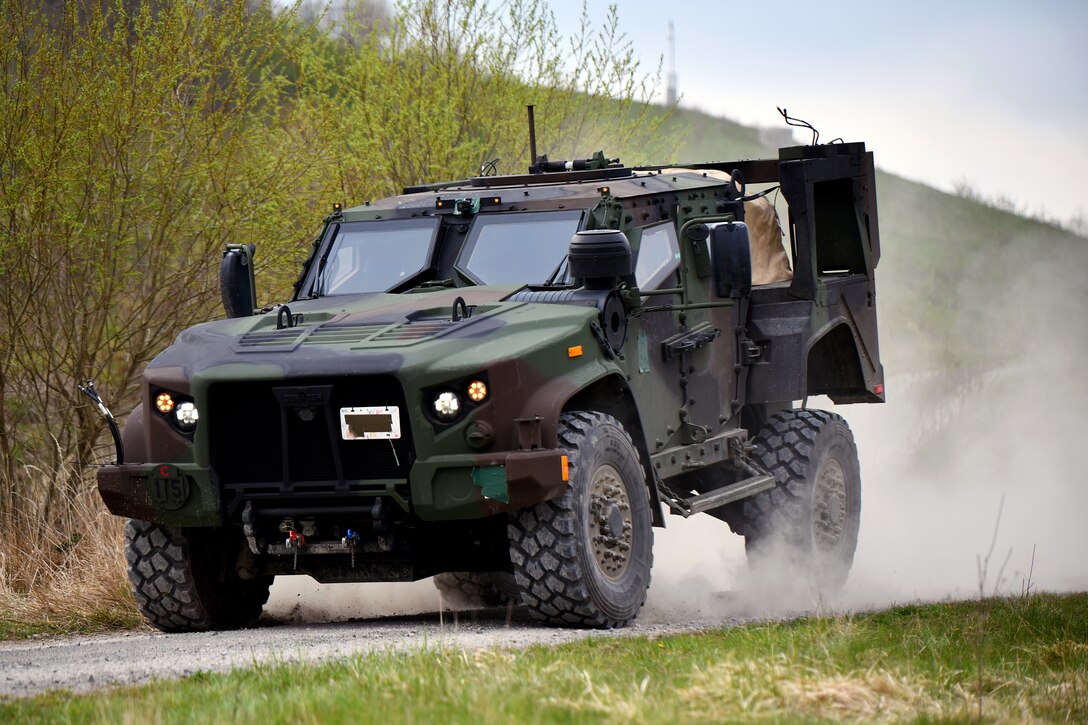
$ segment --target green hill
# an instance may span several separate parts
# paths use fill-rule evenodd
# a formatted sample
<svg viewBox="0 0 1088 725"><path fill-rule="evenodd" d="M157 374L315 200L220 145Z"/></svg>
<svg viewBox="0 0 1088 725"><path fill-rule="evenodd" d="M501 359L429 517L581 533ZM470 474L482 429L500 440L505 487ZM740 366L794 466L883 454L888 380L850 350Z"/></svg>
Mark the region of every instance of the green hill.
<svg viewBox="0 0 1088 725"><path fill-rule="evenodd" d="M877 180L882 256L877 272L882 354L889 375L953 369L964 370L990 369L1030 360L1042 348L1077 354L1085 352L1084 327L1088 304L1088 240L1057 227L1027 219L881 171ZM682 135L677 161L724 160L774 156L776 151L761 145L757 130L699 112L680 110L669 122L667 132ZM779 211L784 215L787 207L779 200Z"/></svg>

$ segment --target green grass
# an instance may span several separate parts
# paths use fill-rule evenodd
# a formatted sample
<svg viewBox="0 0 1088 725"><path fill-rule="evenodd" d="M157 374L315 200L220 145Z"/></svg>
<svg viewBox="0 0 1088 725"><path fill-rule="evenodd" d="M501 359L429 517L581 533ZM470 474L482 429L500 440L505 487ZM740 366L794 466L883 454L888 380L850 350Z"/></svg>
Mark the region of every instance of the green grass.
<svg viewBox="0 0 1088 725"><path fill-rule="evenodd" d="M182 680L79 697L57 694L0 704L0 719L9 722L65 721L242 722L639 722L862 719L903 719L926 722L976 719L980 680L983 720L1088 720L1088 594L1077 594L962 603L906 606L875 614L819 617L656 639L599 637L564 646L513 651L435 651L361 656L321 666L300 664L265 666L229 674L203 674Z"/></svg>
<svg viewBox="0 0 1088 725"><path fill-rule="evenodd" d="M11 610L0 610L0 641L19 640L41 636L56 635L89 634L146 628L145 622L133 605L121 608L114 606L95 607L88 611L80 612L44 614L36 611L24 615Z"/></svg>

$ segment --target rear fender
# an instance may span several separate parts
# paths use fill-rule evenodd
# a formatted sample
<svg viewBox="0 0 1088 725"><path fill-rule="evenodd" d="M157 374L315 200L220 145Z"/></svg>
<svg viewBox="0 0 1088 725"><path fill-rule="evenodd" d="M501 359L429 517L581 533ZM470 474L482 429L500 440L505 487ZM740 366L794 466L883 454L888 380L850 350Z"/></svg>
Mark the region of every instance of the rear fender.
<svg viewBox="0 0 1088 725"><path fill-rule="evenodd" d="M806 360L806 391L808 395L828 395L836 403L869 402L882 402L882 393L875 393L869 390L862 367L860 345L850 325L844 319L838 318L810 344Z"/></svg>

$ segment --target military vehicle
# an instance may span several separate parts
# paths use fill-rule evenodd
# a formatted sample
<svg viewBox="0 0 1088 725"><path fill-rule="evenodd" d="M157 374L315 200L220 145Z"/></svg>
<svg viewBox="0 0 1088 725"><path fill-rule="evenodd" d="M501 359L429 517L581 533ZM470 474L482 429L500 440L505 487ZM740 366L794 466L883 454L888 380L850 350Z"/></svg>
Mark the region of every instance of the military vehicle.
<svg viewBox="0 0 1088 725"><path fill-rule="evenodd" d="M562 626L620 627L634 620L645 600L652 564L653 527L665 526L665 509L685 517L705 511L744 537L753 568L793 563L818 586L835 588L847 577L856 545L860 508L859 464L851 432L841 416L806 408L808 396L827 395L836 403L884 401L874 294L879 245L873 159L861 142L782 148L777 159L630 168L604 156L559 163L535 154L528 174L484 176L405 189L402 195L334 211L327 217L286 303L259 308L254 297L252 245L230 245L222 258L221 281L228 318L189 328L146 367L138 405L116 437L119 460L98 470L99 491L111 513L126 517L126 555L137 604L150 623L166 632L241 627L258 617L276 575L307 574L321 582L411 581L431 576L448 595L460 592L481 603L517 602L541 622ZM773 188L789 206L786 246L767 195Z"/></svg>

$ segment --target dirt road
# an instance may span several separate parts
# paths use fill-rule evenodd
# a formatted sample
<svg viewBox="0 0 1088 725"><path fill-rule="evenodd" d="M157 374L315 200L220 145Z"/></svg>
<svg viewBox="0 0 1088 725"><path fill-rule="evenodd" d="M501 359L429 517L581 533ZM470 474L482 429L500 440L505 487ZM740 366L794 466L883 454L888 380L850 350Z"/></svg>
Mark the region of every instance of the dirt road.
<svg viewBox="0 0 1088 725"><path fill-rule="evenodd" d="M110 686L145 683L152 680L183 677L201 671L223 672L264 664L291 661L321 661L360 653L401 651L424 648L452 648L473 649L558 644L590 636L612 636L653 635L705 628L714 624L705 620L683 624L639 624L623 630L597 631L545 628L529 623L523 613L514 611L508 624L505 609L460 613L455 620L449 613L440 624L438 614L411 615L319 624L266 624L252 629L228 632L172 634L145 631L108 635L43 638L17 642L0 642L0 696L27 696L59 688L79 692ZM729 624L728 619L715 624Z"/></svg>
<svg viewBox="0 0 1088 725"><path fill-rule="evenodd" d="M506 609L446 614L440 623L438 595L429 579L409 584L359 584L319 585L308 577L277 577L260 627L242 631L169 635L148 630L106 635L37 638L27 641L0 642L0 696L26 696L54 689L88 691L106 686L144 683L154 679L183 677L199 671L224 672L261 663L301 660L316 661L370 652L401 651L425 647L456 647L470 649L558 644L590 636L655 635L727 625L751 618L753 612L737 610L722 596L746 565L739 536L721 556L714 556L716 567L711 570L705 557L693 559L688 555L695 541L704 547L710 536L722 540L721 526L713 520L680 522L670 518L670 528L657 532L654 578L645 609L632 627L615 631L555 629L532 624L525 613L515 609L508 624Z"/></svg>

